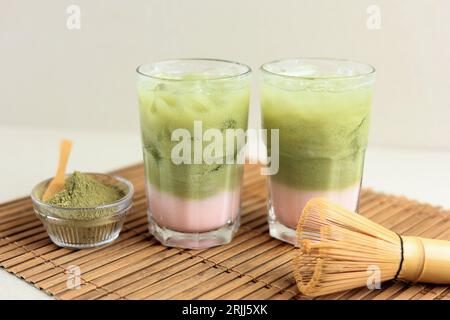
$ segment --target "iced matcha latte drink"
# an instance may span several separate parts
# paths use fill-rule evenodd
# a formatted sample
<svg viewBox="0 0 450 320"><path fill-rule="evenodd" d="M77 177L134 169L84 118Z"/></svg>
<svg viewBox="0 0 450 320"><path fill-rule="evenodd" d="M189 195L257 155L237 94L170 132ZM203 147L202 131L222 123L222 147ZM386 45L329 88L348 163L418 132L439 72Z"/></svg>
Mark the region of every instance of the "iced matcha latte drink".
<svg viewBox="0 0 450 320"><path fill-rule="evenodd" d="M320 59L292 59L268 63L262 66L262 102L263 126L267 129L279 129L279 172L269 177L270 196L269 205L269 215L270 233L273 237L295 244L295 228L306 202L313 197L326 197L352 210L357 210L368 132L372 85L374 78L374 69L368 65L342 60ZM271 152L270 139L267 139L269 156Z"/></svg>
<svg viewBox="0 0 450 320"><path fill-rule="evenodd" d="M244 132L247 128L249 97L249 86L250 68L242 64L225 61L201 59L188 59L161 62L141 66L137 69L141 127L146 178L146 186L150 232L164 245L188 248L203 248L228 243L239 226L240 189L243 169L237 158L242 154L244 143L235 135L226 133L237 131Z"/></svg>

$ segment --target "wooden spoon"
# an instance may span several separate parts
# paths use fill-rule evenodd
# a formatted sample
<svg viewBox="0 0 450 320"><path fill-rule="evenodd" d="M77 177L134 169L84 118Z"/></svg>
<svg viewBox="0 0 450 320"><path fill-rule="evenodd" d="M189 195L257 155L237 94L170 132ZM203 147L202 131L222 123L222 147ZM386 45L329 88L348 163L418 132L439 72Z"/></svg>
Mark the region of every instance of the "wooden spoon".
<svg viewBox="0 0 450 320"><path fill-rule="evenodd" d="M50 183L42 197L42 201L48 201L52 197L58 192L64 188L65 178L65 174L68 160L72 146L73 142L69 140L62 140L60 144L59 162L56 174L52 181Z"/></svg>

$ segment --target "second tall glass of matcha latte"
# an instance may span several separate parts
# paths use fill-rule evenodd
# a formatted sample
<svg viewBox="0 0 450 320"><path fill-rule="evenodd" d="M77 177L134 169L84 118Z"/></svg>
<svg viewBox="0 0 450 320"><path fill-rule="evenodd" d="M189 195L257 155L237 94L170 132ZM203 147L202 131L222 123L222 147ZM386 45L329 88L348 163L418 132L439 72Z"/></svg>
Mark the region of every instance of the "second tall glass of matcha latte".
<svg viewBox="0 0 450 320"><path fill-rule="evenodd" d="M295 229L306 202L313 197L324 197L334 201L351 210L357 211L368 132L372 91L375 72L374 68L365 64L344 60L313 58L280 60L264 64L261 68L262 85L261 92L261 101L264 129L279 129L279 171L269 177L269 222L270 234L274 237L295 245ZM270 150L276 150L267 138L268 153L273 157Z"/></svg>
<svg viewBox="0 0 450 320"><path fill-rule="evenodd" d="M239 226L240 193L243 168L243 154L248 117L250 68L242 64L228 61L209 59L179 59L138 66L138 88L140 104L140 114L148 207L149 230L163 245L187 248L202 248L229 243Z"/></svg>

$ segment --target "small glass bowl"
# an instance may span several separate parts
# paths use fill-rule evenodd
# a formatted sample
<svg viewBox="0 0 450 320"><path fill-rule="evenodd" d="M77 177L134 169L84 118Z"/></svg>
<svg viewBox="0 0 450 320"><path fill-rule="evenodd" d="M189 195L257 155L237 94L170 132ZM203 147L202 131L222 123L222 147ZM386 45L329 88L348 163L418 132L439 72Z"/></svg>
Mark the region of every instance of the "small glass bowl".
<svg viewBox="0 0 450 320"><path fill-rule="evenodd" d="M125 195L120 199L112 203L90 208L78 208L62 207L49 204L42 201L42 196L48 185L52 179L48 179L39 183L32 189L31 196L35 213L42 222L49 236L54 243L61 247L80 249L96 247L110 243L118 237L122 228L127 213L132 205L132 199L134 192L133 185L127 180L120 177L94 173L86 173L104 184L110 185L114 185L123 191ZM68 174L66 178L71 177Z"/></svg>

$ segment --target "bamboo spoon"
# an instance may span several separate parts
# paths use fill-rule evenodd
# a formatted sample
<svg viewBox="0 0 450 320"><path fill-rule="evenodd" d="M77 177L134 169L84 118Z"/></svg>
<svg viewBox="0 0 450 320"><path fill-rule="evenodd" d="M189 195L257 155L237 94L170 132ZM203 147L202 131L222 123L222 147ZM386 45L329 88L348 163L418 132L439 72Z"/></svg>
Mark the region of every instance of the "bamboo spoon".
<svg viewBox="0 0 450 320"><path fill-rule="evenodd" d="M65 174L68 160L72 146L73 142L69 140L61 140L60 147L59 162L56 174L52 181L50 183L42 197L43 200L46 201L63 189L65 181Z"/></svg>

